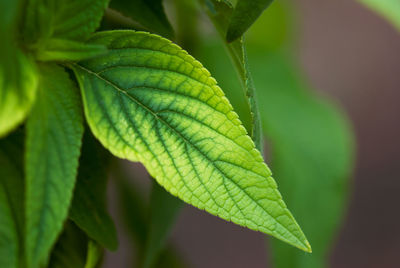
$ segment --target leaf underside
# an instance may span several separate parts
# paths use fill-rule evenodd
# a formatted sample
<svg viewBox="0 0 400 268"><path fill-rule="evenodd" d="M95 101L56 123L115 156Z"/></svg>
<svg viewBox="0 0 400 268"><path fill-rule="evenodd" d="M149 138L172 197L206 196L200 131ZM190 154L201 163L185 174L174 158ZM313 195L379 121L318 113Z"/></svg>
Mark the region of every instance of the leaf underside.
<svg viewBox="0 0 400 268"><path fill-rule="evenodd" d="M94 34L91 43L106 45L109 50L106 54L80 63L74 69L81 87L84 103L85 115L94 135L116 156L143 163L154 178L166 189L186 202L220 217L255 230L270 234L306 251L310 251L310 247L304 235L283 201L269 170L225 96L207 70L198 62L177 46L165 39L148 33L128 31L116 31Z"/></svg>

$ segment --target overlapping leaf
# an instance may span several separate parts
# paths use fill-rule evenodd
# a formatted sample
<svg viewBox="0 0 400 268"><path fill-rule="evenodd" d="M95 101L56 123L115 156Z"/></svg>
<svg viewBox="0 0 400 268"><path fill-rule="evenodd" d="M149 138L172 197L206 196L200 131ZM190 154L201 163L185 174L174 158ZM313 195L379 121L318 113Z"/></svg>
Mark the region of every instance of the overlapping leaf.
<svg viewBox="0 0 400 268"><path fill-rule="evenodd" d="M40 84L37 99L27 124L26 159L26 251L28 267L39 267L47 262L49 252L62 228L63 223L67 215L76 178L83 126L79 94L75 86L61 67L53 65L44 65L41 69Z"/></svg>
<svg viewBox="0 0 400 268"><path fill-rule="evenodd" d="M74 67L83 95L86 118L95 136L116 156L143 163L154 178L172 194L197 207L225 219L250 228L270 234L306 251L310 251L310 247L305 237L284 203L268 168L223 93L206 69L184 51L167 40L147 33L127 31L97 33L91 40L92 43L106 45L109 50L105 55L82 62Z"/></svg>
<svg viewBox="0 0 400 268"><path fill-rule="evenodd" d="M113 0L110 4L111 7L117 10L124 15L132 19L138 23L147 30L151 32L156 33L169 38L173 37L173 31L171 26L164 12L164 9L162 5L162 0Z"/></svg>
<svg viewBox="0 0 400 268"><path fill-rule="evenodd" d="M230 23L227 32L226 38L228 42L232 42L241 37L256 20L262 13L272 2L274 0L238 0L238 1L230 18Z"/></svg>
<svg viewBox="0 0 400 268"><path fill-rule="evenodd" d="M75 188L74 195L70 211L70 218L93 239L108 249L115 250L118 244L115 226L107 211L106 204L106 197L108 157L107 153L90 134L85 134L77 181Z"/></svg>
<svg viewBox="0 0 400 268"><path fill-rule="evenodd" d="M250 72L248 68L247 57L243 42L241 35L239 39L229 44L224 41L226 47L239 76L242 87L247 99L251 114L251 136L256 145L258 150L262 151L262 142L263 140L261 128L261 122L255 95L255 90ZM205 0L208 14L222 38L223 40L227 31L229 23L229 19L232 15L233 12L232 7L227 1L209 0Z"/></svg>

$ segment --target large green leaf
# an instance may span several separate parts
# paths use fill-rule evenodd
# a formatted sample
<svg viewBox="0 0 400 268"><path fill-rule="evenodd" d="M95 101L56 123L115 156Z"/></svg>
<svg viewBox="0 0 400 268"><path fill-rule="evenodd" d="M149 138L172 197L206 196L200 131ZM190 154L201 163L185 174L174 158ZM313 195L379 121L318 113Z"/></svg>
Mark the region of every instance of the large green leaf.
<svg viewBox="0 0 400 268"><path fill-rule="evenodd" d="M21 267L23 263L23 248L22 244L23 220L23 162L22 140L19 134L13 135L5 139L0 140L0 226L0 267L14 268Z"/></svg>
<svg viewBox="0 0 400 268"><path fill-rule="evenodd" d="M15 41L16 27L16 21L18 14L20 1L14 0L2 0L0 3L0 34L2 37L2 41L0 45L0 138L11 131L24 120L34 101L36 89L37 81L35 69L33 65L27 57L20 52Z"/></svg>
<svg viewBox="0 0 400 268"><path fill-rule="evenodd" d="M246 53L243 42L243 38L241 37L237 40L228 44L224 39L228 27L229 19L231 16L233 10L231 5L227 1L209 0L205 0L207 12L217 30L224 41L224 44L235 67L238 75L250 109L251 115L251 136L256 145L257 149L262 152L263 146L263 140L261 128L261 122L255 94L255 90L248 66Z"/></svg>
<svg viewBox="0 0 400 268"><path fill-rule="evenodd" d="M90 42L106 45L109 49L105 55L75 65L74 69L81 87L86 117L94 135L116 156L143 163L151 175L166 189L186 202L227 220L274 236L306 251L310 251L310 245L283 201L269 170L263 160L222 91L204 67L179 47L160 37L143 32L121 31L97 33Z"/></svg>
<svg viewBox="0 0 400 268"><path fill-rule="evenodd" d="M147 30L151 32L156 33L169 38L173 38L173 30L164 12L164 9L162 4L162 0L114 0L110 2L110 7L115 9L124 15L132 19L138 23Z"/></svg>
<svg viewBox="0 0 400 268"><path fill-rule="evenodd" d="M380 14L393 24L400 32L400 1L398 0L359 0L359 1L378 13Z"/></svg>
<svg viewBox="0 0 400 268"><path fill-rule="evenodd" d="M87 39L92 32L99 26L104 12L110 0L28 0L26 11L24 38L30 43L34 43L34 47L40 48L46 44L49 38L66 39L81 41Z"/></svg>
<svg viewBox="0 0 400 268"><path fill-rule="evenodd" d="M271 4L273 0L238 0L230 19L230 23L227 32L226 38L228 42L234 41L242 36L248 29L257 19L267 7Z"/></svg>
<svg viewBox="0 0 400 268"><path fill-rule="evenodd" d="M108 157L107 153L90 134L86 134L84 140L78 173L78 176L73 199L70 211L70 218L93 239L102 245L112 250L116 249L118 244L115 226L107 211L106 204L106 190L108 174L107 170L108 164Z"/></svg>
<svg viewBox="0 0 400 268"><path fill-rule="evenodd" d="M26 160L26 253L29 267L39 267L46 263L51 248L62 228L63 223L66 218L71 200L77 172L83 128L83 120L81 112L81 106L77 89L62 68L55 65L42 65L41 69L40 82L37 99L27 124Z"/></svg>

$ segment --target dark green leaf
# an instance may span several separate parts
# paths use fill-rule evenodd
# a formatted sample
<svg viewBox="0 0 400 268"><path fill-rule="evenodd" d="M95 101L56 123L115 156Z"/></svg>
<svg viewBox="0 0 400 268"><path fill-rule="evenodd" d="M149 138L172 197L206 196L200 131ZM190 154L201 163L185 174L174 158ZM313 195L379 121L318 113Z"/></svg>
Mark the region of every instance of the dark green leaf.
<svg viewBox="0 0 400 268"><path fill-rule="evenodd" d="M306 251L310 251L310 247L304 235L283 201L269 170L222 91L204 67L179 47L160 37L143 32L121 31L97 33L91 41L96 44L108 45L107 54L81 63L74 68L80 84L83 97L86 118L93 133L112 153L119 157L142 162L153 177L166 189L186 202L220 217L255 230L270 234Z"/></svg>
<svg viewBox="0 0 400 268"><path fill-rule="evenodd" d="M130 18L137 22L146 29L151 32L156 33L169 38L173 38L173 30L164 12L162 4L162 0L113 0L110 4L111 8L115 9L125 16Z"/></svg>
<svg viewBox="0 0 400 268"><path fill-rule="evenodd" d="M15 268L23 266L23 198L24 194L23 179L23 158L22 137L18 134L14 134L7 138L0 140L0 226L0 267Z"/></svg>
<svg viewBox="0 0 400 268"><path fill-rule="evenodd" d="M226 38L228 42L232 42L241 37L248 29L257 19L267 7L271 4L273 0L238 0L238 1L230 18L230 23L227 32Z"/></svg>
<svg viewBox="0 0 400 268"><path fill-rule="evenodd" d="M26 159L26 251L28 267L38 267L46 264L50 250L62 229L63 223L67 216L69 206L72 199L72 194L76 179L81 142L83 131L83 120L81 112L81 105L77 89L62 68L55 65L43 65L41 68L39 89L37 99L27 124Z"/></svg>
<svg viewBox="0 0 400 268"><path fill-rule="evenodd" d="M106 204L106 190L108 174L108 154L97 142L90 134L86 134L84 140L77 181L74 193L74 196L70 211L70 218L94 240L111 250L115 250L118 244L115 226L107 211Z"/></svg>

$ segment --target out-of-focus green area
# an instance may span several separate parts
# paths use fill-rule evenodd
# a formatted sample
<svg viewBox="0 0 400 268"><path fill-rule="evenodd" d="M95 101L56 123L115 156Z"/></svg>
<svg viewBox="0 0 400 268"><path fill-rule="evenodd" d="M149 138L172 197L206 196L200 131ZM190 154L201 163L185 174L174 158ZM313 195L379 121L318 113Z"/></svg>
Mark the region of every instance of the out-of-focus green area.
<svg viewBox="0 0 400 268"><path fill-rule="evenodd" d="M285 2L275 2L271 6L250 29L245 39L251 73L257 90L257 97L267 145L267 158L284 199L305 233L313 248L313 254L307 254L274 239L269 240L274 267L325 267L346 208L349 184L353 162L353 137L351 128L344 113L338 105L309 86L299 66L295 53L295 39L293 28L293 7ZM211 72L227 95L248 130L251 129L250 113L236 74L220 40L215 36L208 35L203 40L200 60Z"/></svg>

